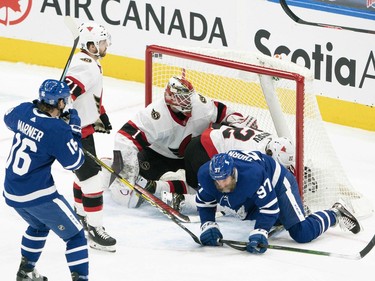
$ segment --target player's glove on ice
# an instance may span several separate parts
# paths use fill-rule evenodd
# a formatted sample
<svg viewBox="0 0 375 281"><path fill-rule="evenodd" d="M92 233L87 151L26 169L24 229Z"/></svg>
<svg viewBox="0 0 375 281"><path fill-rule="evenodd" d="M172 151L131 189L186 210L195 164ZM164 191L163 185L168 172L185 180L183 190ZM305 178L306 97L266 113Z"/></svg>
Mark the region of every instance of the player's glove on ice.
<svg viewBox="0 0 375 281"><path fill-rule="evenodd" d="M69 109L69 124L71 128L73 134L79 137L81 137L81 122L80 118L76 109Z"/></svg>
<svg viewBox="0 0 375 281"><path fill-rule="evenodd" d="M268 242L268 233L266 230L262 229L254 229L254 230L250 232L249 241L247 245L247 251L251 253L263 253L267 250Z"/></svg>
<svg viewBox="0 0 375 281"><path fill-rule="evenodd" d="M222 244L220 241L223 237L216 222L208 221L201 226L201 230L202 232L200 236L200 240L202 244L202 245L209 246L221 246Z"/></svg>
<svg viewBox="0 0 375 281"><path fill-rule="evenodd" d="M102 113L104 114L100 115L99 119L93 124L95 132L104 133L105 133L109 134L112 129L112 126L109 120L109 118L107 114L106 113Z"/></svg>

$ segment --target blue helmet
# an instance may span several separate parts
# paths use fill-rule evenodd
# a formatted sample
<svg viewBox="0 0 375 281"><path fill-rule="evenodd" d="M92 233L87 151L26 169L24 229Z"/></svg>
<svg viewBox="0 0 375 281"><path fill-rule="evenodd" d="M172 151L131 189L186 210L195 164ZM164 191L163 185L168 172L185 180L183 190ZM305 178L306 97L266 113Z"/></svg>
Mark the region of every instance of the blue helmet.
<svg viewBox="0 0 375 281"><path fill-rule="evenodd" d="M212 179L215 180L221 180L225 179L233 174L234 167L234 163L233 158L229 155L225 153L219 153L221 154L214 155L210 162L209 167L209 173Z"/></svg>
<svg viewBox="0 0 375 281"><path fill-rule="evenodd" d="M70 94L70 89L68 85L64 82L52 79L46 79L41 85L39 89L39 101L42 101L47 104L56 107L60 99L64 99L65 105L66 103L67 105Z"/></svg>

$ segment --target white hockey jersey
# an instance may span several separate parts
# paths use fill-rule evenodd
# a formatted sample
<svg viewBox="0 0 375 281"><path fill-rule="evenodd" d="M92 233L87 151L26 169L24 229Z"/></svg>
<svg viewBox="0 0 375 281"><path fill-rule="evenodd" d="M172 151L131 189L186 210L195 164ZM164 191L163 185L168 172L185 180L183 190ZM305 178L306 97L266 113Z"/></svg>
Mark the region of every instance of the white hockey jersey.
<svg viewBox="0 0 375 281"><path fill-rule="evenodd" d="M222 125L221 127L217 129L209 128L204 131L201 136L201 143L205 149L207 153L210 158L215 154L228 152L230 150L235 150L258 151L265 153L265 149L267 144L275 137L267 132L262 131L247 127L241 128L236 128L229 126Z"/></svg>
<svg viewBox="0 0 375 281"><path fill-rule="evenodd" d="M75 54L68 71L65 82L68 84L71 90L71 96L73 100L73 106L78 112L79 116L81 119L82 133L84 137L91 133L95 132L94 131L91 125L96 122L101 114L105 113L105 109L102 105L103 77L103 72L99 60L95 60L84 52L80 52ZM90 133L85 133L85 127L90 126Z"/></svg>
<svg viewBox="0 0 375 281"><path fill-rule="evenodd" d="M166 157L174 159L180 159L184 157L185 149L191 138L199 135L213 123L219 123L226 119L231 114L242 116L242 115L231 110L222 103L208 99L194 92L191 99L192 105L192 117L180 116L173 112L166 104L163 98L151 104L143 110L139 112L120 129L116 137L115 150L123 150L123 145L131 145L136 147L139 151L146 147L149 147L158 153Z"/></svg>

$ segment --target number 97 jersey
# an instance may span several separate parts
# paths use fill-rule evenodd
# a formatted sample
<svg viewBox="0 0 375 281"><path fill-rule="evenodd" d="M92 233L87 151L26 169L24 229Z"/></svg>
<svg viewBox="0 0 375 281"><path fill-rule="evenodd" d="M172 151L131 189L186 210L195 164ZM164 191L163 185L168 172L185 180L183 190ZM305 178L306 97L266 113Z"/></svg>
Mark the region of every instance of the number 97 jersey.
<svg viewBox="0 0 375 281"><path fill-rule="evenodd" d="M58 195L51 172L51 166L56 159L65 169L72 170L78 169L83 163L84 158L81 146L80 138L73 135L70 126L61 119L55 118L39 111L34 103L23 103L7 112L4 117L4 121L8 128L15 133L11 149L5 165L6 169L4 185L4 195L7 204L13 207L26 207L36 205L50 200L54 198Z"/></svg>

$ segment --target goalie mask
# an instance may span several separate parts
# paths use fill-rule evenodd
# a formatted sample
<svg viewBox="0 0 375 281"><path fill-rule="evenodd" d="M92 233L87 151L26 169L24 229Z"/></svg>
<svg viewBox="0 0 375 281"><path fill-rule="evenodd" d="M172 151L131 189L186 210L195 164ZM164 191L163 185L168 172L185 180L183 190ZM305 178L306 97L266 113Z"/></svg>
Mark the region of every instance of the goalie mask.
<svg viewBox="0 0 375 281"><path fill-rule="evenodd" d="M295 164L295 148L291 140L285 137L279 137L281 138L276 138L272 140L268 143L266 147L266 154L272 156L273 159L278 162L285 167L288 168L292 165L294 166Z"/></svg>
<svg viewBox="0 0 375 281"><path fill-rule="evenodd" d="M80 48L91 54L96 56L101 57L100 52L100 45L102 44L106 44L108 48L111 44L111 36L108 32L105 27L92 22L87 22L89 23L83 23L79 28L80 44ZM98 51L95 53L90 52L88 48L88 43L93 43Z"/></svg>
<svg viewBox="0 0 375 281"><path fill-rule="evenodd" d="M171 106L171 108L176 110L184 114L185 116L190 117L192 109L191 98L192 94L194 93L194 89L191 83L185 79L174 76L174 77L170 78L165 90L165 100L166 104Z"/></svg>

